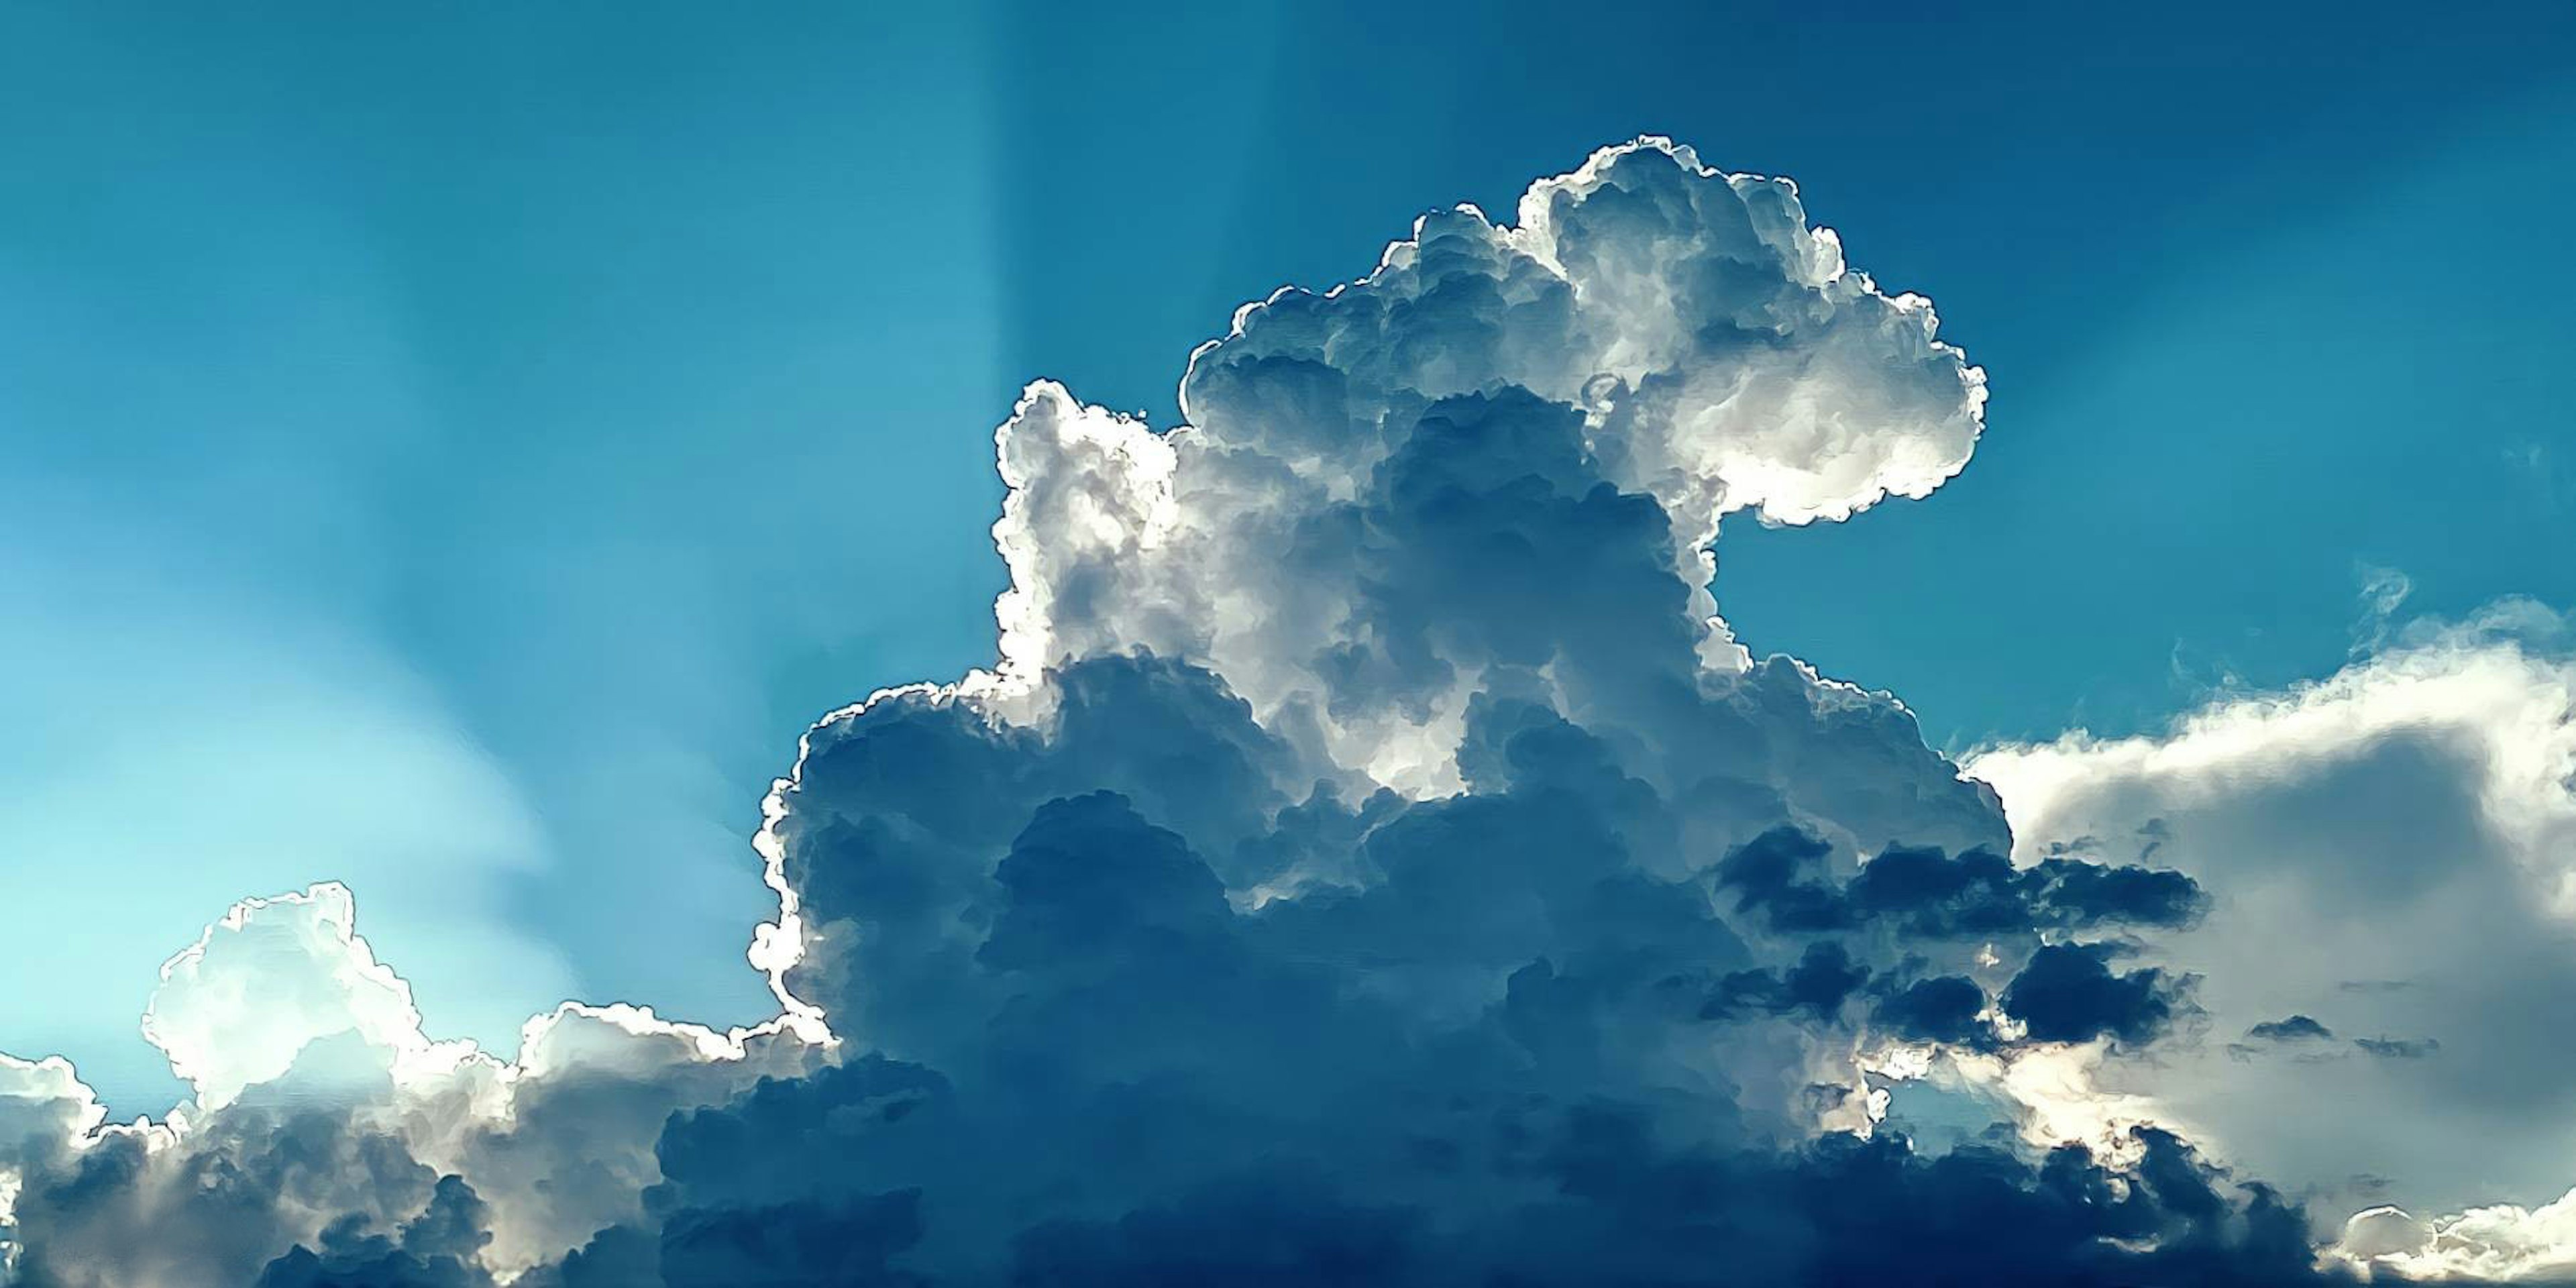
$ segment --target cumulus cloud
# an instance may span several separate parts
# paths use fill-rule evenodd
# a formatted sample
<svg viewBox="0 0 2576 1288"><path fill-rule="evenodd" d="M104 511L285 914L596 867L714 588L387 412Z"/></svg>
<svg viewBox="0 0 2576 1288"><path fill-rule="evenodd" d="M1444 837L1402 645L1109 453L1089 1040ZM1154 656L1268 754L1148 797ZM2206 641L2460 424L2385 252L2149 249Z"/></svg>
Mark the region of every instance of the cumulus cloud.
<svg viewBox="0 0 2576 1288"><path fill-rule="evenodd" d="M1724 1267L1747 1282L2289 1283L2323 1276L2297 1205L2224 1171L2102 1077L2199 1020L2197 968L2148 958L2133 940L2199 933L2213 895L2159 855L2108 860L2064 846L2019 862L1995 793L1929 749L1898 702L1741 649L1714 613L1710 543L1725 512L1806 524L1931 491L1965 464L1981 430L1984 386L1919 297L1881 293L1782 181L1709 170L1686 148L1646 139L1532 187L1509 226L1465 208L1428 215L1359 282L1250 305L1188 364L1181 426L1162 432L1037 383L998 432L1005 593L995 671L885 691L811 729L755 843L782 907L752 945L783 1012L761 1029L718 1035L629 1009L570 1006L532 1023L513 1062L426 1037L401 981L373 960L338 889L242 905L169 970L150 1027L196 1091L166 1122L109 1128L60 1065L6 1065L10 1257L20 1284L1406 1283L1675 1283ZM1887 1125L1895 1088L1945 1086L2000 1131L1930 1149Z"/></svg>
<svg viewBox="0 0 2576 1288"><path fill-rule="evenodd" d="M404 1082L450 1073L473 1053L471 1044L429 1042L407 985L354 932L354 905L347 888L329 883L273 900L253 899L237 905L190 948L163 965L160 986L143 1018L143 1031L192 1089L199 1110L220 1110L251 1088L277 1080L317 1041L343 1034L390 1057L390 1074Z"/></svg>
<svg viewBox="0 0 2576 1288"><path fill-rule="evenodd" d="M662 1120L677 1108L721 1099L761 1077L800 1071L819 1051L781 1024L723 1034L662 1021L641 1008L569 1005L528 1022L517 1061L504 1062L462 1041L434 1042L423 1035L407 988L355 933L350 893L330 884L280 898L245 900L166 966L145 1027L196 1093L163 1121L113 1125L67 1063L0 1060L0 1194L0 1259L23 1284L486 1283L559 1258L603 1224L633 1215L658 1175L652 1148Z"/></svg>
<svg viewBox="0 0 2576 1288"><path fill-rule="evenodd" d="M1420 793L1457 788L1453 753L1467 704L1489 673L1571 651L1606 686L1623 650L1645 673L1584 701L1653 700L1673 636L1689 639L1722 671L1749 665L1714 615L1708 548L1722 514L1745 509L1782 524L1844 518L1890 495L1925 496L1965 465L1982 427L1985 376L1942 341L1928 300L1885 293L1846 265L1835 234L1809 225L1793 183L1706 170L1686 147L1606 150L1574 173L1533 185L1508 227L1467 206L1424 216L1367 278L1322 294L1290 289L1238 312L1229 334L1194 353L1180 391L1187 425L1170 434L1092 406L1052 382L1034 385L1000 438L1003 477L1014 489L996 534L1014 578L1001 606L1004 671L1028 676L1080 657L1142 648L1207 664L1267 727L1294 731L1309 761L1342 779ZM1663 641L1626 641L1599 629L1606 621L1645 618Z"/></svg>
<svg viewBox="0 0 2576 1288"><path fill-rule="evenodd" d="M2277 692L2225 692L2160 735L1997 748L1971 758L1968 769L2001 789L2025 861L2060 852L2152 853L2214 895L2207 916L2187 927L2145 930L2136 951L2162 968L2199 974L2194 997L2213 1032L2244 1034L2242 1042L2165 1043L2150 1062L2106 1064L2097 1086L2147 1098L2160 1118L2192 1122L2232 1160L2321 1204L2363 1210L2341 1240L2345 1252L2410 1274L2494 1278L2563 1273L2576 1259L2559 1206L2497 1206L2497 1198L2545 1199L2567 1188L2575 1136L2563 1052L2576 974L2576 663L2566 622L2532 604L2506 603L2459 624L2376 629L2376 643L2336 676ZM2423 1212L2462 1214L2421 1220L2384 1204L2383 1194Z"/></svg>

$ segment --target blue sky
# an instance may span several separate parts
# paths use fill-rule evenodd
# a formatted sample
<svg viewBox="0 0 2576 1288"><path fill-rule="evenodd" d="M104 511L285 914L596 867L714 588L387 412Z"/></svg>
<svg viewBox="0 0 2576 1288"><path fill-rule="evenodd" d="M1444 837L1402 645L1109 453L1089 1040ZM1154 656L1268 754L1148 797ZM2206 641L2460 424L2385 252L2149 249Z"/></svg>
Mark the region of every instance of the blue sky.
<svg viewBox="0 0 2576 1288"><path fill-rule="evenodd" d="M990 661L992 429L1031 376L1169 421L1180 356L1272 286L1349 278L1420 209L1468 199L1500 212L1530 179L1643 130L1680 136L1723 168L1788 174L1883 285L1924 292L1995 383L1986 447L1942 494L1820 531L1727 530L1721 604L1749 641L1906 697L1936 744L2149 726L2230 675L2267 685L2333 670L2349 651L2368 569L2402 571L2418 608L2452 617L2508 592L2576 607L2576 430L2549 376L2576 335L2558 234L2576 222L2576 14L2557 5L2351 6L2317 17L2228 6L1935 18L1873 6L1592 6L1578 34L1549 6L1501 14L1282 4L1073 15L1056 6L770 9L748 24L685 6L567 6L474 16L290 5L224 14L167 7L13 6L0 31L0 804L0 983L10 1051L69 1053L127 1114L174 1086L131 1028L160 961L237 896L345 878L438 1029L497 1041L561 997L629 998L716 1023L770 1010L739 949L769 905L744 838L807 720L873 688Z"/></svg>

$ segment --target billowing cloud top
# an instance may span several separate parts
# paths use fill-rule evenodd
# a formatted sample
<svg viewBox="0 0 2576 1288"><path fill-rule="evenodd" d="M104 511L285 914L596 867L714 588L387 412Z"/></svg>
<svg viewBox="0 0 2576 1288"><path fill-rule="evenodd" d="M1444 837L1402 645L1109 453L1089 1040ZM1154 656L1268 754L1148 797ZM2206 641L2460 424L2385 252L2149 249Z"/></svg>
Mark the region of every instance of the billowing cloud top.
<svg viewBox="0 0 2576 1288"><path fill-rule="evenodd" d="M1741 651L1714 615L1708 547L1724 512L1802 524L1933 491L1976 446L1985 390L1920 298L1878 292L1782 181L1714 172L1675 144L1646 139L1532 187L1510 228L1466 208L1428 216L1360 282L1253 304L1189 363L1182 426L1165 433L1035 384L1002 429L1000 668L950 685L890 689L815 726L757 841L783 908L753 946L783 1005L772 1025L720 1036L626 1008L570 1007L534 1022L514 1063L426 1039L405 991L352 934L345 891L246 904L171 967L150 1026L197 1092L168 1122L109 1129L61 1064L0 1065L0 1254L20 1284L538 1284L542 1285L1332 1283L2287 1283L2323 1275L2300 1212L2264 1187L2235 1185L2092 1071L2168 1040L2200 1017L2192 972L2139 959L2139 937L2188 931L2211 901L2190 875L2066 850L2016 860L1996 795L1929 749L1896 701ZM1890 1123L1892 1089L1930 1085L1991 1132L1930 1149Z"/></svg>
<svg viewBox="0 0 2576 1288"><path fill-rule="evenodd" d="M1685 602L1649 602L1666 580L1634 566L1640 597L1623 609L1656 632L1695 631L1713 670L1741 672L1748 661L1714 619L1707 550L1722 514L1749 508L1778 523L1844 518L1890 495L1925 496L1965 465L1982 427L1985 376L1939 339L1928 300L1884 293L1846 266L1834 233L1810 226L1790 181L1714 172L1677 144L1648 140L1599 153L1576 173L1536 183L1522 199L1518 227L1498 227L1470 206L1424 216L1369 277L1320 295L1291 288L1239 311L1229 334L1194 353L1180 394L1188 425L1169 434L1076 400L1058 384L1034 384L1000 437L1002 474L1012 490L996 535L1014 579L1001 605L1004 670L1024 674L1087 656L1142 648L1214 669L1266 724L1294 721L1341 767L1414 792L1456 789L1452 751L1466 703L1487 667L1544 662L1542 638L1578 611L1587 564L1663 552ZM1525 478L1571 507L1597 486L1632 503L1546 517L1505 501L1436 534L1403 531L1448 489L1486 491ZM1556 563L1514 567L1513 543L1561 541ZM1478 597L1476 621L1422 596Z"/></svg>

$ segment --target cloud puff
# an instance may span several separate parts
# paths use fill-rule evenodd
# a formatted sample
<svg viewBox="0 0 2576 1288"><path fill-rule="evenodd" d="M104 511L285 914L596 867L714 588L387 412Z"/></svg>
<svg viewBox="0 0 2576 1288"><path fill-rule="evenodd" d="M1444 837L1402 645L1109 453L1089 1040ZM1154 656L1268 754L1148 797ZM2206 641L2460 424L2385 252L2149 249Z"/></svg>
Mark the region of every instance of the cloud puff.
<svg viewBox="0 0 2576 1288"><path fill-rule="evenodd" d="M1907 935L1937 939L2024 933L2034 929L2081 929L2120 924L2178 927L2190 924L2204 909L2207 897L2191 879L2175 871L2049 858L2019 869L2003 856L1979 847L1953 857L1933 848L1893 846L1878 853L1841 888L1805 878L1805 868L1831 854L1831 846L1792 827L1776 828L1728 854L1716 867L1719 886L1734 890L1736 911L1761 914L1775 930L1843 930L1875 922L1900 928Z"/></svg>
<svg viewBox="0 0 2576 1288"><path fill-rule="evenodd" d="M2478 1207L2425 1221L2391 1205L2367 1209L2350 1218L2336 1246L2347 1257L2412 1279L2560 1283L2576 1273L2576 1191L2534 1209L2508 1204Z"/></svg>
<svg viewBox="0 0 2576 1288"><path fill-rule="evenodd" d="M795 1073L818 1053L782 1023L726 1034L662 1022L641 1008L568 1005L528 1023L515 1063L423 1035L407 988L355 933L349 892L330 884L281 898L245 900L165 968L146 1026L196 1092L165 1121L113 1126L67 1064L0 1059L0 1240L0 1259L23 1284L103 1284L487 1282L558 1258L604 1224L633 1215L658 1174L652 1148L661 1123L676 1108L723 1099L762 1076ZM411 1279L392 1270L401 1257L426 1265Z"/></svg>
<svg viewBox="0 0 2576 1288"><path fill-rule="evenodd" d="M142 1030L192 1088L198 1109L219 1110L253 1087L286 1075L312 1043L342 1034L391 1056L391 1074L404 1083L449 1074L474 1051L471 1043L432 1043L424 1036L408 983L374 959L371 949L353 933L354 905L346 887L327 884L272 900L252 899L236 906L192 947L166 962Z"/></svg>
<svg viewBox="0 0 2576 1288"><path fill-rule="evenodd" d="M2250 1039L2269 1042L2330 1041L2335 1036L2331 1030L2310 1016L2303 1014L2294 1014L2279 1020L2258 1022L2246 1030L2246 1036Z"/></svg>
<svg viewBox="0 0 2576 1288"><path fill-rule="evenodd" d="M168 1123L105 1129L57 1066L8 1066L39 1127L8 1157L15 1273L22 1283L519 1283L541 1285L1694 1282L1716 1264L1751 1282L2291 1282L2321 1276L2297 1206L2227 1175L2094 1077L2193 1014L2187 971L2128 957L2110 935L2188 932L2210 904L2198 881L2162 867L2058 851L2017 866L1995 794L1925 746L1903 706L1782 659L1752 660L1714 618L1708 542L1729 510L1800 524L1931 491L1963 465L1980 431L1984 377L1938 339L1929 305L1852 273L1786 182L1710 171L1686 149L1648 139L1532 187L1510 228L1465 208L1428 216L1359 283L1254 304L1189 364L1182 427L1163 433L1035 384L997 436L1007 500L994 536L1010 571L996 672L882 692L810 730L756 843L782 908L752 946L783 1007L773 1025L719 1036L625 1008L569 1007L532 1023L515 1063L432 1041L331 888L244 906L172 968L152 1024L198 1092ZM1948 1079L2004 1132L1937 1151L1884 1126L1891 1086Z"/></svg>
<svg viewBox="0 0 2576 1288"><path fill-rule="evenodd" d="M1268 727L1293 729L1319 769L1419 794L1458 786L1450 751L1484 674L1572 649L1607 679L1632 644L1636 699L1671 681L1670 640L1690 639L1723 671L1748 665L1714 615L1708 549L1721 514L1749 509L1780 523L1843 518L1889 495L1925 496L1965 465L1982 426L1985 376L1942 341L1927 300L1885 293L1846 266L1835 234L1809 225L1793 183L1707 170L1688 149L1659 142L1603 151L1575 173L1533 184L1508 228L1467 207L1425 215L1369 277L1320 295L1291 288L1238 312L1229 334L1194 353L1180 392L1187 425L1171 434L1079 402L1054 383L1035 384L1001 435L1002 474L1013 490L996 534L1014 579L1001 605L1004 670L1027 675L1088 655L1140 648L1209 665ZM1601 629L1614 620L1653 630L1634 642Z"/></svg>

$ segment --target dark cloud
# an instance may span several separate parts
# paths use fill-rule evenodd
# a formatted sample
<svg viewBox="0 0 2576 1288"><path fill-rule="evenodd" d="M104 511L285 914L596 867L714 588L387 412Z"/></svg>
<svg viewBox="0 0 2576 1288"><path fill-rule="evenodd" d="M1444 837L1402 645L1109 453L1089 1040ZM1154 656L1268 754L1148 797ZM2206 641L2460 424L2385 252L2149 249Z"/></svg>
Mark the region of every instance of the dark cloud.
<svg viewBox="0 0 2576 1288"><path fill-rule="evenodd" d="M479 1207L470 1189L420 1163L399 1138L358 1125L342 1110L245 1102L216 1118L169 1175L156 1171L158 1150L142 1135L112 1135L37 1172L17 1197L15 1219L25 1243L14 1282L37 1286L100 1283L318 1284L379 1282L345 1277L365 1265L429 1276L461 1270L480 1246ZM313 1224L312 1247L299 1257L279 1241L279 1232ZM474 1282L421 1277L392 1282Z"/></svg>
<svg viewBox="0 0 2576 1288"><path fill-rule="evenodd" d="M1850 927L1857 919L1842 891L1825 882L1807 878L1809 870L1818 866L1833 851L1827 843L1801 829L1784 825L1770 830L1728 853L1716 868L1719 884L1735 891L1735 911L1760 914L1772 930L1793 933L1838 930Z"/></svg>
<svg viewBox="0 0 2576 1288"><path fill-rule="evenodd" d="M2333 1040L2334 1034L2324 1025L2306 1014L2294 1014L2282 1019L2257 1023L2248 1029L2246 1036L2257 1041L2280 1042Z"/></svg>
<svg viewBox="0 0 2576 1288"><path fill-rule="evenodd" d="M1880 999L1873 1012L1876 1020L1898 1034L1912 1039L1973 1046L1986 1040L1989 1032L1980 1017L1987 1001L1984 990L1968 977L1945 976L1915 982Z"/></svg>
<svg viewBox="0 0 2576 1288"><path fill-rule="evenodd" d="M1831 1138L1794 1155L1766 1159L1659 1153L1642 1123L1613 1111L1578 1115L1540 1163L1558 1195L1523 1211L1517 1221L1449 1234L1420 1209L1356 1208L1315 1192L1312 1177L1229 1178L1177 1205L1103 1224L1047 1227L1018 1245L1013 1282L1050 1285L1548 1283L1681 1284L1707 1282L1712 1264L1752 1282L1837 1284L1874 1282L2119 1284L2130 1283L2286 1284L2316 1278L2298 1214L2267 1191L2237 1196L2173 1137L2151 1134L2140 1174L2152 1181L2115 1190L2078 1150L2031 1161L1977 1146L1925 1160L1900 1139ZM2118 1239L2156 1247L2147 1254L2118 1247Z"/></svg>
<svg viewBox="0 0 2576 1288"><path fill-rule="evenodd" d="M474 1262L491 1237L484 1229L484 1206L459 1176L440 1177L426 1208L392 1236L367 1232L347 1217L325 1229L319 1241L322 1251L300 1246L269 1264L258 1278L258 1288L487 1288L493 1281Z"/></svg>
<svg viewBox="0 0 2576 1288"><path fill-rule="evenodd" d="M2001 1008L2005 1015L2022 1022L2030 1039L2048 1042L2081 1042L2104 1036L2135 1044L2148 1041L2164 1029L2184 1002L2179 994L2187 982L2152 967L2121 973L2111 969L2112 950L2098 945L2055 944L2038 949L2002 993Z"/></svg>
<svg viewBox="0 0 2576 1288"><path fill-rule="evenodd" d="M2077 858L2051 857L2023 869L1983 847L1952 857L1935 848L1896 846L1884 849L1839 886L1818 876L1833 850L1823 839L1791 825L1764 833L1727 854L1715 869L1721 884L1734 890L1737 911L1760 913L1772 930L1790 933L1847 930L1878 923L1914 937L1941 938L2012 936L2054 929L2084 929L2114 923L2165 928L2188 926L2206 907L2207 897L2191 879L2178 872L2104 865Z"/></svg>
<svg viewBox="0 0 2576 1288"><path fill-rule="evenodd" d="M663 1238L741 1209L778 1221L916 1194L923 1229L889 1266L936 1279L1038 1283L1685 1282L1715 1257L1764 1269L1764 1282L1827 1283L1886 1268L1847 1246L1866 1237L1922 1240L1912 1255L1956 1258L1961 1273L2114 1282L2180 1254L2157 1238L2194 1239L2214 1278L2254 1250L2228 1231L2269 1223L2265 1259L2302 1249L2296 1215L2268 1196L2250 1204L2195 1161L2169 1212L2145 1189L2115 1200L2109 1173L2079 1150L2034 1163L2006 1151L1926 1159L1893 1137L1818 1146L1792 1103L1746 1092L1755 1081L1787 1086L1820 1053L1882 1036L1996 1049L1986 990L1962 974L1924 973L1925 953L1955 953L1963 922L2023 944L2075 917L2174 916L2187 900L2135 898L2068 861L2026 877L1911 849L1862 896L1822 871L1833 847L1795 826L1771 825L1699 869L1688 861L1695 803L1656 786L1667 774L1636 747L1527 698L1506 678L1470 706L1459 759L1470 790L1426 801L1315 790L1268 825L1194 802L1200 822L1181 823L1162 782L1100 722L1065 718L1047 739L1023 738L936 694L896 695L816 735L780 828L789 872L867 871L872 885L940 897L843 900L832 880L798 880L812 952L788 977L833 1015L868 1014L879 1054L684 1116L663 1137ZM2170 1017L2175 983L2154 970L2111 973L2105 948L2037 948L2002 1004L2038 1041L2147 1040ZM1226 713L1221 680L1186 662L1129 655L1069 664L1064 689ZM1879 1186L1892 1209L1948 1211L1875 1230L1822 1210L1842 1184ZM978 809L918 808L910 775L925 764L976 778ZM1207 854L1300 857L1236 863L1237 881L1276 881L1301 863L1322 874L1292 897L1252 899ZM2053 1212L2044 1231L1975 1233L1983 1203ZM1839 913L1798 922L1795 942L1765 946L1801 884ZM1243 730L1243 763L1278 764L1292 754ZM650 1244L639 1227L607 1236L586 1257ZM2113 1233L2153 1253L2110 1249Z"/></svg>
<svg viewBox="0 0 2576 1288"><path fill-rule="evenodd" d="M1838 1019L1845 1001L1869 981L1870 972L1853 961L1848 949L1836 941L1822 941L1808 945L1797 964L1781 972L1762 968L1727 973L1702 1008L1702 1018L1719 1018L1755 1010L1776 1014L1803 1011L1822 1021Z"/></svg>
<svg viewBox="0 0 2576 1288"><path fill-rule="evenodd" d="M2433 1039L2397 1039L2378 1037L2354 1039L2354 1046L2363 1053L2376 1058L2409 1060L2425 1058L2440 1051L2440 1043Z"/></svg>

